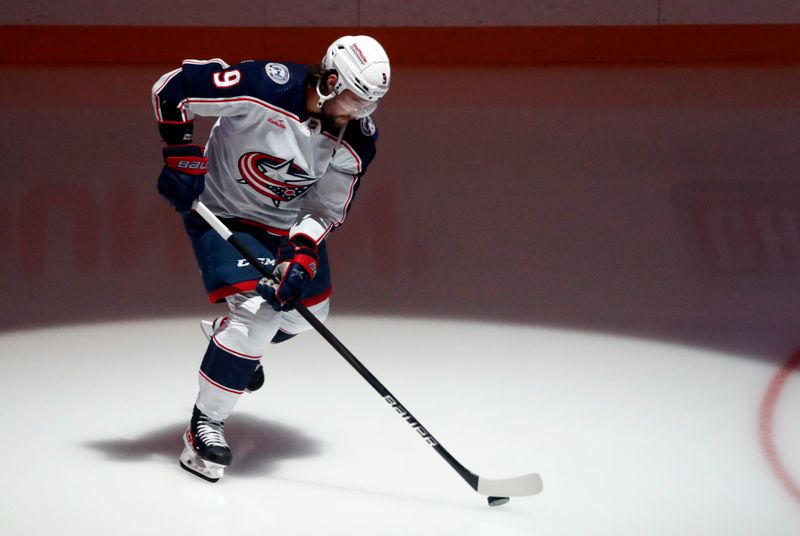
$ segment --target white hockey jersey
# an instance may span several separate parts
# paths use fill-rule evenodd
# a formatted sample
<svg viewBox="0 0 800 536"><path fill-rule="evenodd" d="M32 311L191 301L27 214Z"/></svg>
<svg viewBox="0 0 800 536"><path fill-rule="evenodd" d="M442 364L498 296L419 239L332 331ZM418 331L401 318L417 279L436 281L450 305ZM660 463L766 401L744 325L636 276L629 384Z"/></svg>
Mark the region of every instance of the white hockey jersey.
<svg viewBox="0 0 800 536"><path fill-rule="evenodd" d="M322 123L306 111L306 81L308 69L305 65L260 61L247 61L231 67L220 59L206 61L185 60L181 68L165 74L153 86L153 105L162 136L168 144L192 143L192 122L195 115L218 117L207 144L208 171L201 201L219 217L249 221L280 235L304 234L318 243L335 227L344 222L361 177L374 156L378 130L370 117L352 121L347 126L340 146L337 142L339 129Z"/></svg>

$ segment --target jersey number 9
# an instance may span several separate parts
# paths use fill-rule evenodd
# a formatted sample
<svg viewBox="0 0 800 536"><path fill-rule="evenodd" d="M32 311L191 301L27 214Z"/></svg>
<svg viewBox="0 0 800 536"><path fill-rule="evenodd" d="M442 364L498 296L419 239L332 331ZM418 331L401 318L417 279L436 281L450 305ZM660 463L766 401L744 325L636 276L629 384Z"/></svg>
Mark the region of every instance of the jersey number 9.
<svg viewBox="0 0 800 536"><path fill-rule="evenodd" d="M241 79L241 73L237 70L230 70L232 71L219 72L213 73L213 82L217 88L227 88L238 84Z"/></svg>

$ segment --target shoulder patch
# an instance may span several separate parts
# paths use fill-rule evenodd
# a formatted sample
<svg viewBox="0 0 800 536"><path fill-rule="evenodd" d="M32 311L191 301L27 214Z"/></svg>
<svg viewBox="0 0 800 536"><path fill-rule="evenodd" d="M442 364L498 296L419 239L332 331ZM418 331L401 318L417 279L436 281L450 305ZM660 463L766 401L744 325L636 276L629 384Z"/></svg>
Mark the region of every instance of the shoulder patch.
<svg viewBox="0 0 800 536"><path fill-rule="evenodd" d="M270 79L276 83L281 85L285 84L289 81L290 75L288 68L284 65L280 63L268 63L265 67L266 73Z"/></svg>
<svg viewBox="0 0 800 536"><path fill-rule="evenodd" d="M373 121L370 116L365 116L360 121L360 126L362 133L366 136L370 137L374 135L376 131L376 127Z"/></svg>

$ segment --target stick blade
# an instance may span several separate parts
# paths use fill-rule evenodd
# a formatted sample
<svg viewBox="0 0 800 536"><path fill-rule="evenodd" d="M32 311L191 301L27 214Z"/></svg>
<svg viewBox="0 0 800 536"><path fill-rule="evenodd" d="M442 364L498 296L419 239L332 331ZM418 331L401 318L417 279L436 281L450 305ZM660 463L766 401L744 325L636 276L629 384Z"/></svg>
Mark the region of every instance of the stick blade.
<svg viewBox="0 0 800 536"><path fill-rule="evenodd" d="M540 475L536 473L531 473L522 476L504 479L489 479L479 476L477 490L478 493L487 496L516 497L536 495L543 490L543 483Z"/></svg>

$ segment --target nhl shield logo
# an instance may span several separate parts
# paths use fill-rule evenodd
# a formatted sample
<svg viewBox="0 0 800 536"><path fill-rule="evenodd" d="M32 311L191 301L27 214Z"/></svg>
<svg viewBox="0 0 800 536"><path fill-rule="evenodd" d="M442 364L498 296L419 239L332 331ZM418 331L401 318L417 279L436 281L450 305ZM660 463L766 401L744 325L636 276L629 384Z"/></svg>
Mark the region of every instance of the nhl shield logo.
<svg viewBox="0 0 800 536"><path fill-rule="evenodd" d="M366 136L370 137L374 135L377 129L374 122L370 116L367 116L360 119L360 126L362 133Z"/></svg>
<svg viewBox="0 0 800 536"><path fill-rule="evenodd" d="M238 167L242 177L237 182L248 185L259 194L270 199L276 208L283 202L289 202L301 196L315 183L317 179L309 176L307 172L294 163L292 159L286 160L260 152L248 152L241 156L238 163Z"/></svg>

